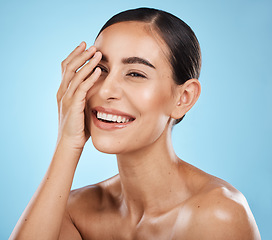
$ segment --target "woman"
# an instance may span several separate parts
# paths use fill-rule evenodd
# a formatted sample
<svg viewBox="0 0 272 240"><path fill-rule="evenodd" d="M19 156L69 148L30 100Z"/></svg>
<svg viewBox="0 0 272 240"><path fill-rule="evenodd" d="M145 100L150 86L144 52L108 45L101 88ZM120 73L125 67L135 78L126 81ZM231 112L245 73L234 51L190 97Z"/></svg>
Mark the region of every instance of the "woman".
<svg viewBox="0 0 272 240"><path fill-rule="evenodd" d="M229 184L194 167L178 158L173 149L171 141L171 128L180 121L196 102L200 94L201 88L198 79L200 71L201 59L199 44L193 32L183 21L168 13L154 9L142 8L119 13L106 23L99 33L94 45L86 50L86 45L83 41L62 63L63 78L57 96L59 111L59 133L55 152L48 170L38 189L19 220L10 239L186 239L260 239L258 228L244 196ZM90 136L95 147L102 152L116 154L118 163L119 174L98 184L70 191L75 170L84 146Z"/></svg>

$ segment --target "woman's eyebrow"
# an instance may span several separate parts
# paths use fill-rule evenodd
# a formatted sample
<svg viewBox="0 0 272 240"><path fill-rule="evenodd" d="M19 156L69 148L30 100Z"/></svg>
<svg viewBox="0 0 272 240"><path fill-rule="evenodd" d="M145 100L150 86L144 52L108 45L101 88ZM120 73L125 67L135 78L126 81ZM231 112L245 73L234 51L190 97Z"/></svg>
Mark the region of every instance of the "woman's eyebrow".
<svg viewBox="0 0 272 240"><path fill-rule="evenodd" d="M129 57L127 58L123 58L122 61L123 64L143 64L152 68L156 69L154 65L151 64L148 60L138 57ZM101 60L105 62L108 62L108 58L107 56L103 54Z"/></svg>
<svg viewBox="0 0 272 240"><path fill-rule="evenodd" d="M156 69L148 60L138 57L130 57L128 58L123 58L122 61L123 64L143 64L152 68Z"/></svg>

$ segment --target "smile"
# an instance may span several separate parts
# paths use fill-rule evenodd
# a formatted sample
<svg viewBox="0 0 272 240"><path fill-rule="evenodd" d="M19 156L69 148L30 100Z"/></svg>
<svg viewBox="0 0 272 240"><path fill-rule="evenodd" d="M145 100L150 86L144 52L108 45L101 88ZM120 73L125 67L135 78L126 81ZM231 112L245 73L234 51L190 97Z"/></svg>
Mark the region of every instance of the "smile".
<svg viewBox="0 0 272 240"><path fill-rule="evenodd" d="M111 130L123 128L131 124L136 118L133 116L115 109L106 109L102 107L97 107L92 110L93 120L95 125L99 128L105 130Z"/></svg>
<svg viewBox="0 0 272 240"><path fill-rule="evenodd" d="M115 115L109 114L102 112L97 112L96 117L100 120L108 122L119 123L126 123L130 121L133 121L133 119L126 117L124 117L119 115Z"/></svg>

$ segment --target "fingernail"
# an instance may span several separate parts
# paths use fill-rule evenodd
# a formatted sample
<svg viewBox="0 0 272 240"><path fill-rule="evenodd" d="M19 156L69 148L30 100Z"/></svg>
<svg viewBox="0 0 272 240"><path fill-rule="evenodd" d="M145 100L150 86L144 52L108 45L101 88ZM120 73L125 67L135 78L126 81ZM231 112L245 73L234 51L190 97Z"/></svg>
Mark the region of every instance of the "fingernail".
<svg viewBox="0 0 272 240"><path fill-rule="evenodd" d="M79 47L83 46L83 43L85 42L82 41L79 46L81 46Z"/></svg>
<svg viewBox="0 0 272 240"><path fill-rule="evenodd" d="M102 70L98 67L97 66L94 72L96 74L97 74Z"/></svg>
<svg viewBox="0 0 272 240"><path fill-rule="evenodd" d="M98 52L96 52L93 57L94 58L98 57Z"/></svg>

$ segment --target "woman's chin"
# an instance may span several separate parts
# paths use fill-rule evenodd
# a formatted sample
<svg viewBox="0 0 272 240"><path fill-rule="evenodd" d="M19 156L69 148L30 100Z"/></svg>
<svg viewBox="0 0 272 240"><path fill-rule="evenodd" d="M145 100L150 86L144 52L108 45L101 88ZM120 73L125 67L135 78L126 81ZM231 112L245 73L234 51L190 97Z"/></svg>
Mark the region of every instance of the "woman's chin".
<svg viewBox="0 0 272 240"><path fill-rule="evenodd" d="M104 140L96 137L91 137L93 145L98 151L109 154L118 154L122 152L122 146L116 142L114 143L111 141L105 141L105 138Z"/></svg>

